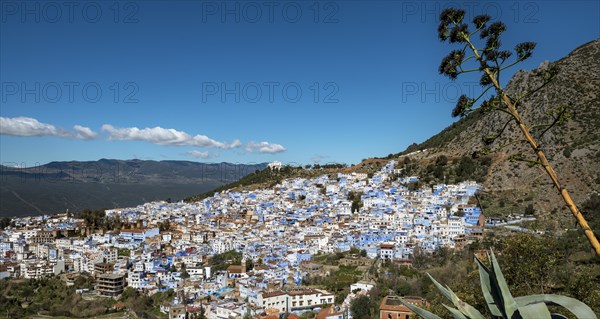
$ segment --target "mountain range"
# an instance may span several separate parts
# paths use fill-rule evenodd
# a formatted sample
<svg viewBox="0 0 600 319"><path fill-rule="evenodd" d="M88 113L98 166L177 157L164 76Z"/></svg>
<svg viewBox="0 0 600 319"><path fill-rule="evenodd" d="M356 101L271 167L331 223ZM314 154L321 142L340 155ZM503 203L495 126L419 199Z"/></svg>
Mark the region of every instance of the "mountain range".
<svg viewBox="0 0 600 319"><path fill-rule="evenodd" d="M54 162L33 167L18 167L0 166L0 216L35 215L46 213L62 212L68 209L72 211L80 211L86 208L96 209L133 206L155 200L180 200L192 194L206 191L238 180L247 174L266 168L266 163L259 164L203 163L184 161L120 160L102 159L97 161L82 161Z"/></svg>

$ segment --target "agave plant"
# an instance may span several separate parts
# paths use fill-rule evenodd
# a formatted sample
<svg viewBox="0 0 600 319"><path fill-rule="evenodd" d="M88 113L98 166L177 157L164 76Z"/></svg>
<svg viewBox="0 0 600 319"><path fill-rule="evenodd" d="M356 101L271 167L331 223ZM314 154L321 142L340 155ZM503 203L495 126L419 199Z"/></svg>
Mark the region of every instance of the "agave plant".
<svg viewBox="0 0 600 319"><path fill-rule="evenodd" d="M482 292L486 302L489 312L493 318L518 319L567 319L563 314L550 313L547 305L555 305L562 306L580 319L597 319L596 315L589 306L576 299L560 295L548 294L531 295L519 297L512 297L493 252L488 257L490 265L489 269L481 260L476 257L476 261L479 266L479 272ZM428 274L428 275L442 295L449 299L456 308L444 305L455 319L485 319L482 313L472 306L459 299L457 295L448 287L443 286ZM418 315L426 319L441 319L440 317L426 310L406 302L400 298L402 303Z"/></svg>

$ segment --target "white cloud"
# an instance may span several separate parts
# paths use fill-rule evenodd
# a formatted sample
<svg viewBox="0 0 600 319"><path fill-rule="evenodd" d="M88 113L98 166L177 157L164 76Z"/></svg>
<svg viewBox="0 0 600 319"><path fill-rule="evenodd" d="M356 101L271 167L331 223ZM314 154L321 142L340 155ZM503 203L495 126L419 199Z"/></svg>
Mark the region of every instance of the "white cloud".
<svg viewBox="0 0 600 319"><path fill-rule="evenodd" d="M33 136L53 136L78 139L93 139L97 137L97 133L91 130L90 128L78 125L74 125L74 131L69 131L51 124L43 123L40 122L36 119L28 117L16 117L14 118L0 117L0 134L5 135L22 136L26 137Z"/></svg>
<svg viewBox="0 0 600 319"><path fill-rule="evenodd" d="M256 150L260 153L269 153L271 154L285 152L286 148L279 144L274 144L264 141L257 143L253 142L249 142L246 146L246 151L251 152L255 151Z"/></svg>
<svg viewBox="0 0 600 319"><path fill-rule="evenodd" d="M237 148L241 146L242 146L242 144L240 140L236 139L230 144L231 148Z"/></svg>
<svg viewBox="0 0 600 319"><path fill-rule="evenodd" d="M4 135L25 136L48 136L59 135L58 129L54 126L49 124L41 123L34 118L22 117L10 118L0 117L0 133Z"/></svg>
<svg viewBox="0 0 600 319"><path fill-rule="evenodd" d="M218 156L219 155L213 156L212 156L207 152L202 152L194 150L186 152L186 154L196 158L207 159L209 158Z"/></svg>
<svg viewBox="0 0 600 319"><path fill-rule="evenodd" d="M208 148L231 149L238 148L243 146L242 142L238 138L229 143L215 140L203 135L197 135L193 136L185 132L172 129L166 129L161 127L147 128L128 127L122 128L118 128L108 124L104 124L101 128L102 131L108 133L108 140L139 141L143 141L160 145L183 146L191 146L203 148ZM74 125L73 130L69 130L49 124L40 122L37 119L28 117L18 117L12 118L0 117L0 135L27 136L53 136L76 139L87 140L97 138L99 134L86 126ZM266 141L260 142L250 142L245 145L246 152L255 152L272 154L285 152L286 148L279 144L270 143ZM190 151L185 154L198 158L205 158L218 157L219 153L212 153L196 151Z"/></svg>
<svg viewBox="0 0 600 319"><path fill-rule="evenodd" d="M98 135L98 134L90 129L91 128L81 126L79 125L75 125L74 127L75 133L75 137L81 139L95 139Z"/></svg>
<svg viewBox="0 0 600 319"><path fill-rule="evenodd" d="M241 142L239 140L235 140L230 144L212 139L204 135L200 135L192 136L185 132L172 129L167 129L159 127L140 129L136 127L120 128L116 128L108 124L104 124L101 129L109 134L109 140L131 140L144 141L160 145L187 146L192 146L208 148L214 148L229 149L241 146Z"/></svg>

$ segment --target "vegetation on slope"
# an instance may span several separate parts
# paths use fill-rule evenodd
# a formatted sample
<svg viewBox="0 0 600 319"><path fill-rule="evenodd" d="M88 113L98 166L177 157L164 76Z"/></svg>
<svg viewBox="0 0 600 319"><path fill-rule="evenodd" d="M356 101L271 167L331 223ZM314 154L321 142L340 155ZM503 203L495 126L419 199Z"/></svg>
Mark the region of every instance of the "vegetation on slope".
<svg viewBox="0 0 600 319"><path fill-rule="evenodd" d="M103 314L113 312L112 307L115 302L114 300L105 298L100 298L92 300L86 300L80 295L75 293L75 289L84 287L73 286L69 287L60 279L56 277L34 280L22 280L6 279L0 280L0 307L8 318L22 318L28 315L38 314L56 316L63 316L84 318Z"/></svg>
<svg viewBox="0 0 600 319"><path fill-rule="evenodd" d="M506 86L506 90L512 97L534 88L541 83L537 74L549 68L558 68L559 72L552 82L519 105L519 113L532 124L552 122L557 107L568 107L571 118L560 125L556 125L547 130L545 126L532 127L533 134L541 137L539 141L549 160L563 179L562 183L567 185L575 202L581 203L600 190L600 171L597 164L600 159L600 113L600 95L594 93L600 84L600 68L596 62L600 57L600 40L594 40L579 47L563 58L555 62L543 62L537 70L516 72ZM530 166L535 162L517 161L532 152L513 128L509 126L504 134L506 147L497 147L487 154L492 161L482 181L492 208L500 208L499 213L506 210L518 201L525 201L526 205L533 204L536 216L548 225L549 229L560 230L570 216L560 196L556 196L556 190L548 186L549 180L540 168ZM485 145L483 138L501 130L506 118L494 113L472 112L421 144L413 144L399 154L390 154L389 159L401 155L410 158L415 166L427 167L440 155L452 160L466 156L475 158ZM505 208L497 205L500 201L506 202ZM428 150L424 152L406 155L418 150Z"/></svg>
<svg viewBox="0 0 600 319"><path fill-rule="evenodd" d="M493 248L510 289L514 296L521 296L535 294L558 294L575 298L590 306L595 313L600 313L600 258L587 253L587 243L581 232L573 230L559 237L533 235L524 233L486 236L483 241L474 243L462 251L453 251L442 247L432 254L416 253L413 259L413 268L389 262L380 262L370 269L369 277L376 285L368 294L371 318L378 318L380 301L391 292L401 296L422 296L431 302L431 311L445 318L452 318L451 314L441 305L447 301L440 294L426 274L430 274L444 285L450 286L461 299L479 310L485 310L486 306L481 291L477 264L473 261L474 254L485 248ZM540 253L532 254L522 253L533 248Z"/></svg>
<svg viewBox="0 0 600 319"><path fill-rule="evenodd" d="M333 174L341 171L347 165L343 164L334 164L322 165L316 164L313 166L308 165L304 167L300 166L295 167L286 165L282 166L280 170L273 170L266 168L262 170L258 170L245 176L239 180L216 188L210 191L185 198L185 202L192 202L199 201L212 196L217 192L221 192L232 189L239 189L250 186L258 188L258 187L271 188L286 179L291 178L311 178L326 174Z"/></svg>

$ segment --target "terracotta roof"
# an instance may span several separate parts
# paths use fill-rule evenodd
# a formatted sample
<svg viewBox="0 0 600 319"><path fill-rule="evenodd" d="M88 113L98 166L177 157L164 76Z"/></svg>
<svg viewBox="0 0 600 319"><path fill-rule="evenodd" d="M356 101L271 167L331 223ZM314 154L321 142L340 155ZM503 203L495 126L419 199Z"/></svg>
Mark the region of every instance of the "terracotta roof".
<svg viewBox="0 0 600 319"><path fill-rule="evenodd" d="M330 316L336 316L342 315L344 314L344 310L341 309L343 308L339 308L339 311L335 311L335 308L333 307L329 307L321 310L319 312L316 316L316 319L324 319Z"/></svg>
<svg viewBox="0 0 600 319"><path fill-rule="evenodd" d="M411 310L400 302L399 297L393 296L386 296L381 302L380 306L380 310L389 311L399 311L411 313ZM424 306L427 307L429 306L429 303L420 297L408 296L403 297L404 301L417 306L422 307Z"/></svg>
<svg viewBox="0 0 600 319"><path fill-rule="evenodd" d="M264 270L269 269L271 268L265 265L260 265L253 268L258 271L259 270Z"/></svg>
<svg viewBox="0 0 600 319"><path fill-rule="evenodd" d="M227 267L226 271L229 273L242 273L242 266L240 265L231 265Z"/></svg>
<svg viewBox="0 0 600 319"><path fill-rule="evenodd" d="M263 294L263 298L268 298L284 295L286 294L282 291L272 291L270 292L264 292Z"/></svg>

